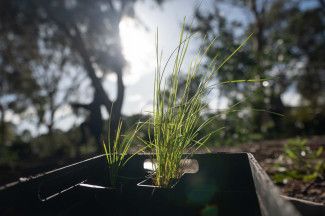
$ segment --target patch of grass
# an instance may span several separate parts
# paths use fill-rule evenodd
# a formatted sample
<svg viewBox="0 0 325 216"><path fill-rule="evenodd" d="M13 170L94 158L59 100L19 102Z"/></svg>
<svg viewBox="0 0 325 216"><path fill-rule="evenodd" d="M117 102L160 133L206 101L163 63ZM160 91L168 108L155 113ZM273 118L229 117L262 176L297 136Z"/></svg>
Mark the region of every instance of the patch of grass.
<svg viewBox="0 0 325 216"><path fill-rule="evenodd" d="M120 120L116 131L115 138L112 143L110 142L112 142L110 138L112 136L110 128L110 126L108 130L108 140L106 145L103 141L103 146L108 164L109 172L110 185L112 186L116 186L118 174L120 169L125 166L128 161L135 155L144 149L141 149L133 154L132 155L128 155L131 145L136 135L140 128L139 124L136 124L136 126L134 130L129 131L123 135L122 134L122 127L123 125L122 120Z"/></svg>
<svg viewBox="0 0 325 216"><path fill-rule="evenodd" d="M193 35L192 33L184 34L184 24L179 39L179 44L167 61L165 65L162 65L162 54L159 53L158 40L158 32L156 36L156 65L154 85L154 94L152 118L143 124L148 124L148 128L153 128L153 135L149 137L149 141L142 140L154 155L152 159L155 163L155 171L152 175L153 181L156 186L165 187L170 187L172 180L177 179L182 175L180 168L181 159L183 159L185 152L189 158L200 148L204 146L212 134L216 133L219 129L214 130L206 135L199 136L199 132L203 129L207 127L214 117L202 118L202 113L207 106L203 101L205 94L211 90L209 84L212 79L214 74L247 42L250 36L231 54L227 57L216 67L215 60L211 62L208 72L203 74L194 94L190 94L190 90L191 85L195 80L202 65L203 58L213 44L214 39L206 49L198 53L192 60L186 71L185 86L181 89L179 88L181 71L183 67L184 60L187 53L190 41ZM170 88L167 90L167 80L164 76L167 66L174 55L173 64L170 80ZM234 82L248 82L246 80L233 81ZM147 134L151 134L149 130ZM254 80L249 80L250 83Z"/></svg>

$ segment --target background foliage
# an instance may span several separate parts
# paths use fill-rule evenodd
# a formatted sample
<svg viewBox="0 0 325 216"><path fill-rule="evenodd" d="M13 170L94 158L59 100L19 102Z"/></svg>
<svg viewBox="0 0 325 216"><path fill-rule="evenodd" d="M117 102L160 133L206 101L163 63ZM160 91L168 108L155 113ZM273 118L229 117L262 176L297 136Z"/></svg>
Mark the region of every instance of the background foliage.
<svg viewBox="0 0 325 216"><path fill-rule="evenodd" d="M47 1L35 0L8 0L0 2L0 161L3 166L23 164L40 158L54 161L98 152L102 152L101 137L106 137L107 126L103 117L101 108L110 114L112 131L116 130L118 120L121 116L125 121L124 128L130 128L137 120L145 121L149 117L144 115L123 116L121 110L124 100L125 86L123 78L126 61L121 50L119 24L124 17L136 19L134 7L138 1L133 0L113 1L101 0L69 1L51 0ZM238 104L229 110L211 109L204 110L202 121L209 116L218 115L210 128L226 128L220 133L214 134L210 142L211 146L235 145L254 140L283 138L297 136L321 135L325 133L325 71L324 67L325 45L325 4L323 0L308 1L304 0L250 0L230 1L214 0L211 8L205 9L200 7L195 10L192 31L198 33L201 46L205 47L216 37L216 43L205 56L206 66L218 54L216 65L238 47L243 40L251 33L255 33L250 42L225 65L215 76L212 83L220 87L216 97L226 100L229 106ZM108 74L115 74L117 97L103 88L103 81ZM57 124L63 118L68 118L72 115L80 120L78 124L72 125L66 132L58 129ZM242 20L229 20L223 9L225 5L241 12ZM20 126L26 122L43 132L34 137L31 130L19 131ZM227 80L268 79L258 83L238 83L220 84ZM191 87L190 95L195 92L201 76L206 72L206 67L202 67ZM140 134L144 140L148 138L147 128L141 128ZM63 110L73 110L65 115L60 116ZM208 104L212 96L207 94L205 102ZM157 5L164 4L164 1L157 1ZM185 84L180 80L180 88ZM274 115L279 112L285 116ZM207 127L205 134L210 132ZM298 98L295 102L293 96Z"/></svg>

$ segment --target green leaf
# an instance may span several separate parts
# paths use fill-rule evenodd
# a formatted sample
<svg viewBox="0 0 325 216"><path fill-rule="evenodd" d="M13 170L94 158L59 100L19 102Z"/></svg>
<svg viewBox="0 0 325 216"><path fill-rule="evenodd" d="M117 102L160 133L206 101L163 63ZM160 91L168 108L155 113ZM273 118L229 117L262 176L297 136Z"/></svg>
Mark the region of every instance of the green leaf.
<svg viewBox="0 0 325 216"><path fill-rule="evenodd" d="M318 177L318 173L316 172L312 173L313 174L303 176L303 181L305 182L309 182L314 180Z"/></svg>
<svg viewBox="0 0 325 216"><path fill-rule="evenodd" d="M285 153L286 153L289 158L293 159L297 159L298 158L294 151L293 151L290 149L286 149Z"/></svg>
<svg viewBox="0 0 325 216"><path fill-rule="evenodd" d="M322 155L323 151L323 147L322 146L318 148L316 152L316 157L318 157Z"/></svg>

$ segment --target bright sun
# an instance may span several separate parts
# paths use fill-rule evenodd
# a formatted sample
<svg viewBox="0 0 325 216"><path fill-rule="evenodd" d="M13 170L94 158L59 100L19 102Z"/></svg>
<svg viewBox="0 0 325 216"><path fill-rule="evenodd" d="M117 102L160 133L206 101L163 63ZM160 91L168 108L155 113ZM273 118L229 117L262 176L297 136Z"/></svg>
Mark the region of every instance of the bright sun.
<svg viewBox="0 0 325 216"><path fill-rule="evenodd" d="M149 32L145 30L143 26L139 25L136 21L130 18L124 18L120 23L119 27L120 29L120 34L123 52L125 58L128 62L130 75L131 76L129 81L133 82L138 81L133 79L136 79L142 74L145 73L150 72L150 68L148 68L152 66L152 58L154 51L154 47L153 38Z"/></svg>

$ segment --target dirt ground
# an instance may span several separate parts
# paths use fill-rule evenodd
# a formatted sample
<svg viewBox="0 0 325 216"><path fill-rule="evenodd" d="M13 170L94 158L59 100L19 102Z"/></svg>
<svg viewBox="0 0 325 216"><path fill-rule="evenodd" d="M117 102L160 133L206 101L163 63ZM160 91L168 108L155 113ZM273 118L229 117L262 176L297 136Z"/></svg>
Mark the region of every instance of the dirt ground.
<svg viewBox="0 0 325 216"><path fill-rule="evenodd" d="M225 152L251 152L266 172L271 176L274 172L274 164L277 159L281 154L283 150L284 144L288 141L285 139L281 140L263 141L260 142L251 143L233 147L227 147L217 148L212 151ZM293 180L289 181L285 184L277 184L283 194L289 196L302 199L325 204L325 180L318 179L308 183L301 181ZM315 137L311 137L308 141L308 145L312 148L316 148L319 146L323 146L325 149L325 136L319 136Z"/></svg>

